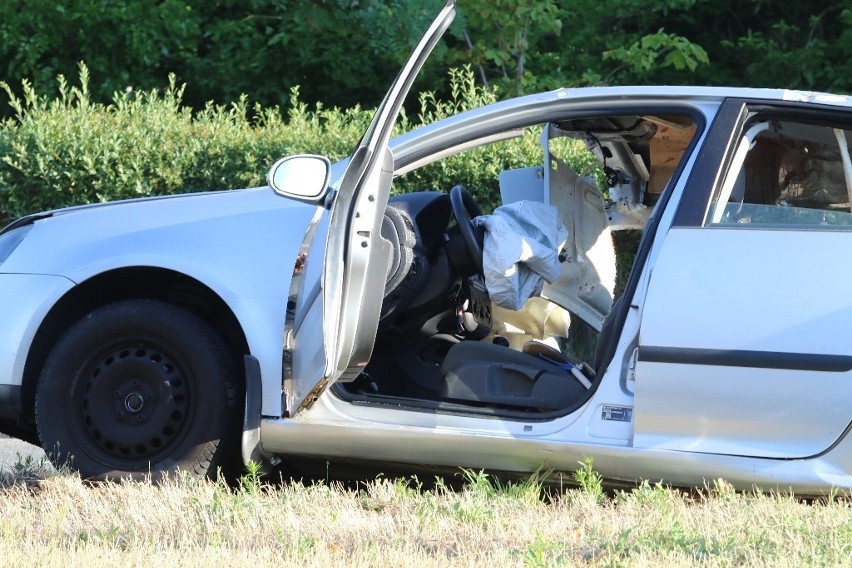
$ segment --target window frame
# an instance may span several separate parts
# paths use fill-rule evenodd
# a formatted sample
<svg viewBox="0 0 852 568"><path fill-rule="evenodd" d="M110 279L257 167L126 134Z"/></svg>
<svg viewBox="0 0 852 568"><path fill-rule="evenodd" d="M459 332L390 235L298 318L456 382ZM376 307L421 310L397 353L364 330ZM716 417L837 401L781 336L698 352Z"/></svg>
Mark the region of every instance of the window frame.
<svg viewBox="0 0 852 568"><path fill-rule="evenodd" d="M679 204L671 227L699 227L711 229L724 228L747 228L748 224L713 225L709 221L713 209L714 199L732 172L738 173L741 166L735 163L738 148L748 129L758 122L767 122L771 120L784 120L852 131L852 109L837 107L825 104L727 98L721 104L687 181L686 190ZM819 230L823 228L811 225L802 225L798 230ZM751 228L772 228L771 226L755 224ZM784 228L796 229L796 225L785 225ZM825 230L836 230L830 226Z"/></svg>

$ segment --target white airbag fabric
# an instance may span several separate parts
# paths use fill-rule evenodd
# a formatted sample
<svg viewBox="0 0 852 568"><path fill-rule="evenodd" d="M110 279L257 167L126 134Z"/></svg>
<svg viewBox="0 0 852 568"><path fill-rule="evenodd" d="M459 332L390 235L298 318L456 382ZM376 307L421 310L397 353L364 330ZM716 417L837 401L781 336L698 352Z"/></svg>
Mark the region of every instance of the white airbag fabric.
<svg viewBox="0 0 852 568"><path fill-rule="evenodd" d="M485 228L483 263L486 286L492 301L502 307L518 311L528 298L541 293L544 279L551 284L560 274L559 252L568 237L568 230L559 218L555 207L532 201L519 201L496 208L492 215L475 217L474 223Z"/></svg>

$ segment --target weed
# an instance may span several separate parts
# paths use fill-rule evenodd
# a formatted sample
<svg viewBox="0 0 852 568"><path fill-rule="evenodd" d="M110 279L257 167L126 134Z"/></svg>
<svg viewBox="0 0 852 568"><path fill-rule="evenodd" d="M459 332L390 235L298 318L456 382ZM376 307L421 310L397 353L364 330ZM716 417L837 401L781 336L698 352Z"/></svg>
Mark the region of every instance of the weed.
<svg viewBox="0 0 852 568"><path fill-rule="evenodd" d="M603 479L600 473L594 470L594 461L592 457L587 457L579 462L580 466L573 474L574 479L579 485L582 491L593 497L596 503L601 504L606 501L606 497L603 487Z"/></svg>
<svg viewBox="0 0 852 568"><path fill-rule="evenodd" d="M652 508L663 513L670 513L675 505L682 502L681 497L677 492L667 488L660 483L650 484L647 480L643 480L640 484L630 491L620 491L617 495L617 501L621 504L628 504L632 503L642 507Z"/></svg>
<svg viewBox="0 0 852 568"><path fill-rule="evenodd" d="M19 451L16 455L16 460L8 471L0 470L0 485L19 483L28 483L42 479L52 472L52 467L46 457L35 458L31 455L23 456Z"/></svg>
<svg viewBox="0 0 852 568"><path fill-rule="evenodd" d="M261 491L262 483L262 464L254 461L249 461L245 467L246 472L240 477L240 487L242 491L250 495L256 495Z"/></svg>
<svg viewBox="0 0 852 568"><path fill-rule="evenodd" d="M534 541L525 548L521 557L524 566L533 567L533 568L559 566L569 563L564 550L564 546L560 543L549 540L543 539L540 534L536 534Z"/></svg>
<svg viewBox="0 0 852 568"><path fill-rule="evenodd" d="M360 505L367 510L380 511L394 503L405 502L418 494L419 483L415 477L410 479L400 478L393 480L379 476L371 482L364 484L357 492Z"/></svg>
<svg viewBox="0 0 852 568"><path fill-rule="evenodd" d="M543 495L542 480L547 476L537 471L524 481L511 481L505 482L482 471L475 471L467 469L461 469L466 490L479 497L490 499L502 498L520 501L529 504L541 503Z"/></svg>

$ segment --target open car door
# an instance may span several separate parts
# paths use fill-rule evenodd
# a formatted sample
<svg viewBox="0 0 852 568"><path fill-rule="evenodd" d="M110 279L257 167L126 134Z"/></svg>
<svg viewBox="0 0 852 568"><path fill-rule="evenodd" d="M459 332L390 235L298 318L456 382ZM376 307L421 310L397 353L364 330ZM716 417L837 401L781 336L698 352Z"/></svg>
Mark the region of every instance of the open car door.
<svg viewBox="0 0 852 568"><path fill-rule="evenodd" d="M285 382L286 412L291 416L317 399L329 385L338 380L351 380L358 376L370 358L375 340L384 293L386 275L391 257L390 243L381 238L380 229L390 191L393 173L393 157L388 144L403 101L423 64L454 18L454 2L449 0L421 39L383 100L340 179L328 219L321 221L317 235L327 226L321 293L314 296L306 307L307 313L292 339L292 367L290 379ZM321 236L313 242L308 257L322 245Z"/></svg>

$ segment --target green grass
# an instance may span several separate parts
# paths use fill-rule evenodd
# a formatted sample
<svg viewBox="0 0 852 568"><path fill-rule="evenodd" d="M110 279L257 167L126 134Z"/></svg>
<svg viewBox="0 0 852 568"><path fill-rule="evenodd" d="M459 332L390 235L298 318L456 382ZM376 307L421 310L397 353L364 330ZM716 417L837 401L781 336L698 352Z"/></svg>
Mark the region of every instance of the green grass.
<svg viewBox="0 0 852 568"><path fill-rule="evenodd" d="M235 566L679 566L696 564L714 566L808 566L847 565L852 555L852 511L848 497L838 495L808 503L790 496L737 493L725 482L717 481L703 490L687 493L646 482L631 491L603 492L590 462L583 462L574 478L580 488L549 490L542 487L539 475L521 483L502 482L483 472L461 471L459 485L439 480L425 485L415 478L378 478L362 484L344 486L332 483L266 482L253 470L236 485L180 478L160 483L86 483L71 473L54 473L30 463L0 474L0 566L18 566L23 558L40 566L134 565L163 567L205 564Z"/></svg>

